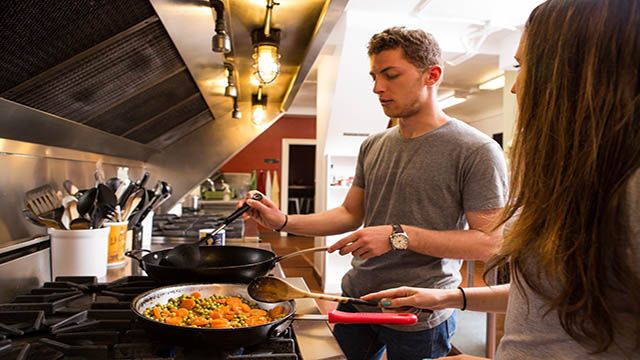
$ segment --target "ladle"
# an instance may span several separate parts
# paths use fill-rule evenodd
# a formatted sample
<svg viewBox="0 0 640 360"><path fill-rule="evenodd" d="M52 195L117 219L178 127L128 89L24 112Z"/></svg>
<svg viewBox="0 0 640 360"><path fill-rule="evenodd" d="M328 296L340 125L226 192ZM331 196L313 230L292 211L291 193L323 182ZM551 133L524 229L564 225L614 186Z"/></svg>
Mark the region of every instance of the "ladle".
<svg viewBox="0 0 640 360"><path fill-rule="evenodd" d="M241 207L237 209L223 221L223 223L210 233L196 242L187 244L181 244L168 251L165 257L160 261L160 265L187 268L197 267L200 262L200 253L199 248L200 244L205 244L207 240L211 239L221 231L225 229L228 225L251 208L246 202ZM253 200L260 201L263 197L260 193L255 193L252 197Z"/></svg>

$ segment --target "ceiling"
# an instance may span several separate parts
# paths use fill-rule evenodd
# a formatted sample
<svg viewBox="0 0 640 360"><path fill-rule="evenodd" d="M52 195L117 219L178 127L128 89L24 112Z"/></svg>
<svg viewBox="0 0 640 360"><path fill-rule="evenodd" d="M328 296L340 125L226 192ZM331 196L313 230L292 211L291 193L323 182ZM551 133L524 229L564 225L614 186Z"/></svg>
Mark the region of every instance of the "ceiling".
<svg viewBox="0 0 640 360"><path fill-rule="evenodd" d="M441 88L441 94L456 90L468 95L468 101L446 109L457 117L470 118L479 113L486 113L486 109L500 109L502 102L502 89L490 91L477 89L478 85L502 74L504 70L513 70L511 56L517 45L520 30L529 13L542 0L524 0L520 1L492 0L479 1L475 0L404 0L392 2L385 0L350 0L346 10L368 14L375 18L384 19L385 25L381 25L380 32L388 23L403 25L412 28L421 28L433 34L438 39L443 50L444 61L454 60L465 53L464 41L486 31L487 35L482 42L476 42L478 53L458 65L445 64L444 79ZM315 114L316 100L316 79L312 76L313 70L296 95L289 113L298 114ZM334 47L332 40L341 36L332 36L324 47Z"/></svg>

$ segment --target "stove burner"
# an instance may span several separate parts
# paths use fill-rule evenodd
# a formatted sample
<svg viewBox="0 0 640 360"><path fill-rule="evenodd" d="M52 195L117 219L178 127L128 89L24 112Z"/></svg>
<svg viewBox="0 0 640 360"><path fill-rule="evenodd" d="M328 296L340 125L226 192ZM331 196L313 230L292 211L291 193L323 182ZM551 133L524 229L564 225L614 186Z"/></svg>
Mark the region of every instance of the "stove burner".
<svg viewBox="0 0 640 360"><path fill-rule="evenodd" d="M4 334L12 336L18 336L34 332L39 330L44 318L44 311L13 311L11 312L0 312L0 334ZM3 335L3 340L5 336Z"/></svg>

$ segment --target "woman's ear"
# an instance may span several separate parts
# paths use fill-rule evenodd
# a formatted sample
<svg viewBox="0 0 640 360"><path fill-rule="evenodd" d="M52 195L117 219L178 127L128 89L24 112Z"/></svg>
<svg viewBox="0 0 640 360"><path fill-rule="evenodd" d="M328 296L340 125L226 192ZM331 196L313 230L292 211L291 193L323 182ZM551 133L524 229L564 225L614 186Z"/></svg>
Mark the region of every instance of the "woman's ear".
<svg viewBox="0 0 640 360"><path fill-rule="evenodd" d="M429 69L425 71L425 85L429 86L433 86L438 85L441 81L443 73L443 68L439 65L434 65Z"/></svg>

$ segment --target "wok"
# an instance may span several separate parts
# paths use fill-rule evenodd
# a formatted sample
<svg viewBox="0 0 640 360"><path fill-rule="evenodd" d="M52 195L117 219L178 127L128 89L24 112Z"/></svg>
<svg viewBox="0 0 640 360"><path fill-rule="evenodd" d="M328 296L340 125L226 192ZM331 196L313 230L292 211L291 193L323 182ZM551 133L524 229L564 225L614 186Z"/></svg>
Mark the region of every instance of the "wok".
<svg viewBox="0 0 640 360"><path fill-rule="evenodd" d="M269 303L255 302L263 309L269 310L279 305L284 308L284 317L266 324L237 328L219 329L209 328L187 327L168 324L153 320L144 316L145 310L159 304L163 305L167 303L170 298L174 298L197 291L204 297L209 297L213 295L234 296L241 296L246 299L250 299L246 284L183 284L154 289L137 296L131 303L132 311L142 322L152 336L168 344L177 345L191 345L202 347L204 343L210 348L217 348L226 350L253 345L264 341L271 337L281 335L296 317L304 320L307 316L311 319L316 320L316 315L307 315L295 316L296 306L294 301L287 301L275 303ZM409 325L415 324L417 317L413 314L379 313L348 313L333 311L328 318L332 323L391 323Z"/></svg>
<svg viewBox="0 0 640 360"><path fill-rule="evenodd" d="M248 283L258 277L268 274L278 262L286 258L300 255L308 252L323 251L328 248L324 247L306 249L282 256L278 256L270 250L241 246L200 246L200 263L194 267L177 267L168 265L162 261L171 249L152 252L148 250L135 250L126 252L125 255L138 261L140 267L154 280L164 283L171 284L189 282L244 283ZM149 252L141 258L140 254Z"/></svg>

